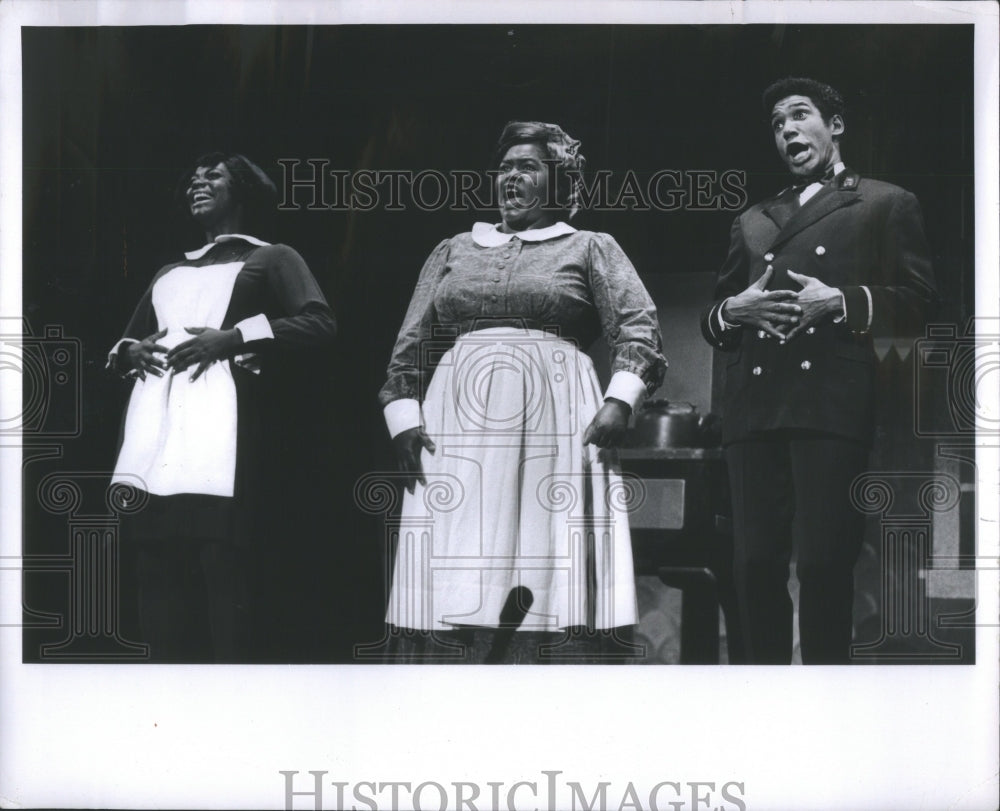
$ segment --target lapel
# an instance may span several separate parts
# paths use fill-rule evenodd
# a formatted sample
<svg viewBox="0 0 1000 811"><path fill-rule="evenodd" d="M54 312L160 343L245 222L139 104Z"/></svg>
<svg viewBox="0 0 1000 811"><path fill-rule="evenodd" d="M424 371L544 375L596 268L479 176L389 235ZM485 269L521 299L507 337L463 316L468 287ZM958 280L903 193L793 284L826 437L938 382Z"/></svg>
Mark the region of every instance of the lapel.
<svg viewBox="0 0 1000 811"><path fill-rule="evenodd" d="M860 177L850 169L846 169L832 182L819 191L816 195L803 206L799 207L791 195L787 192L775 198L774 202L763 207L763 212L773 220L778 227L779 232L771 243L771 248L779 246L790 238L838 209L856 202L862 198L858 190Z"/></svg>
<svg viewBox="0 0 1000 811"><path fill-rule="evenodd" d="M783 229L799 208L793 186L789 187L772 200L762 206L763 213L773 220L780 230Z"/></svg>

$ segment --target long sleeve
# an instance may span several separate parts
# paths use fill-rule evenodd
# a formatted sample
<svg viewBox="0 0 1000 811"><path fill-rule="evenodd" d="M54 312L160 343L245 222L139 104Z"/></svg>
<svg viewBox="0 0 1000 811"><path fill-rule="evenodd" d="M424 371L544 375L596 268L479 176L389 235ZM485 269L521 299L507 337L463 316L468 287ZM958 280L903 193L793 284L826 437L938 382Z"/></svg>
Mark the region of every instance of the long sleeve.
<svg viewBox="0 0 1000 811"><path fill-rule="evenodd" d="M727 255L718 277L714 297L714 302L702 312L700 323L703 336L712 346L725 351L732 351L740 345L743 332L741 327L724 327L720 314L721 308L728 298L745 290L749 284L749 259L746 252L744 236L742 230L741 217L736 216L730 231L730 243Z"/></svg>
<svg viewBox="0 0 1000 811"><path fill-rule="evenodd" d="M862 277L872 281L861 285L844 286L848 328L855 332L886 336L914 335L920 331L938 301L929 251L924 233L922 215L918 201L911 192L901 191L894 199L883 227L883 246L879 267L871 268Z"/></svg>
<svg viewBox="0 0 1000 811"><path fill-rule="evenodd" d="M329 344L336 336L336 321L321 289L302 257L293 249L284 245L273 245L260 250L265 262L266 282L277 303L280 314L272 314L267 319L267 326L275 341L284 345L304 347L315 347ZM245 335L248 344L256 343L255 338L267 338L266 332L257 332L252 326ZM241 327L245 322L253 322L258 316L236 324Z"/></svg>
<svg viewBox="0 0 1000 811"><path fill-rule="evenodd" d="M422 397L427 370L424 366L421 349L424 341L431 337L431 328L435 320L434 298L438 285L446 270L450 240L446 239L437 246L426 261L421 271L391 355L387 370L387 378L378 395L380 404L384 407L395 401L403 399L419 401Z"/></svg>
<svg viewBox="0 0 1000 811"><path fill-rule="evenodd" d="M662 353L662 342L655 306L631 262L616 241L608 234L596 233L590 244L589 282L603 332L611 350L612 385L607 396L618 396L635 405L634 399L619 396L616 380L621 381L624 372L641 378L648 395L661 385L667 363Z"/></svg>
<svg viewBox="0 0 1000 811"><path fill-rule="evenodd" d="M106 367L122 374L128 374L131 370L127 360L123 362L120 358L121 349L127 344L138 342L157 332L157 321L152 302L152 283L140 300L121 338L111 349L108 354Z"/></svg>

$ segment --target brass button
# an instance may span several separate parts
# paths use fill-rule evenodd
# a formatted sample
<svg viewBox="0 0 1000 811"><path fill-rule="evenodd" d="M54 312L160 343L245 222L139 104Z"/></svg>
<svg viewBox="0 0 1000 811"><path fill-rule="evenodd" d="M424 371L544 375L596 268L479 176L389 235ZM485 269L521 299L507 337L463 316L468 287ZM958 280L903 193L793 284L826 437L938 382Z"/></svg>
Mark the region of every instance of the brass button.
<svg viewBox="0 0 1000 811"><path fill-rule="evenodd" d="M768 262L771 262L774 258L774 254L770 252L769 252L764 255L764 260Z"/></svg>
<svg viewBox="0 0 1000 811"><path fill-rule="evenodd" d="M806 333L811 335L815 333L815 328L813 327L809 327L806 329Z"/></svg>
<svg viewBox="0 0 1000 811"><path fill-rule="evenodd" d="M752 374L755 376L759 376L761 375L763 371L761 367L757 366L752 369Z"/></svg>
<svg viewBox="0 0 1000 811"><path fill-rule="evenodd" d="M801 366L802 370L808 371L810 369L812 364L809 360L806 360L802 361Z"/></svg>
<svg viewBox="0 0 1000 811"><path fill-rule="evenodd" d="M815 248L815 253L819 256L821 256L825 254L826 250L824 246L820 245Z"/></svg>
<svg viewBox="0 0 1000 811"><path fill-rule="evenodd" d="M766 333L762 330L758 330L757 335L758 339L762 339L766 337Z"/></svg>

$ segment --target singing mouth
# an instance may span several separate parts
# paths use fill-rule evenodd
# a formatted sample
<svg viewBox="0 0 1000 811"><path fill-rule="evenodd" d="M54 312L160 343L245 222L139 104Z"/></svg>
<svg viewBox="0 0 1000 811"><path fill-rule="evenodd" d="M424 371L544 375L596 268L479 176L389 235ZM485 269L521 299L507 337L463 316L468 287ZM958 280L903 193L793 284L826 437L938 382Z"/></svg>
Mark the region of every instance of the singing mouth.
<svg viewBox="0 0 1000 811"><path fill-rule="evenodd" d="M206 192L198 191L200 192L195 192L192 196L192 203L208 202L211 198L211 195Z"/></svg>
<svg viewBox="0 0 1000 811"><path fill-rule="evenodd" d="M786 147L786 154L794 160L799 156L809 151L809 145L801 142L791 142Z"/></svg>

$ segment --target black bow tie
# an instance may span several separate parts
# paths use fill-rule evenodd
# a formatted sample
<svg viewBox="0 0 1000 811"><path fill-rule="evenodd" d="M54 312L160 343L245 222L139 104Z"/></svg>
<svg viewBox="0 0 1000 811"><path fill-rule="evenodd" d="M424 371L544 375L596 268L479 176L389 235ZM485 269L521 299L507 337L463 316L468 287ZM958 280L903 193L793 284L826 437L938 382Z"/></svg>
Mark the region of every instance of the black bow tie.
<svg viewBox="0 0 1000 811"><path fill-rule="evenodd" d="M815 183L819 183L826 186L836 175L836 171L832 165L822 173L799 179L791 188L794 193L800 193L809 186Z"/></svg>

